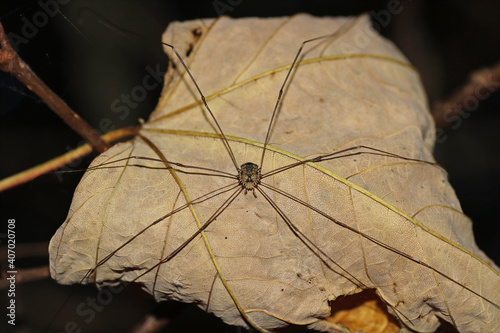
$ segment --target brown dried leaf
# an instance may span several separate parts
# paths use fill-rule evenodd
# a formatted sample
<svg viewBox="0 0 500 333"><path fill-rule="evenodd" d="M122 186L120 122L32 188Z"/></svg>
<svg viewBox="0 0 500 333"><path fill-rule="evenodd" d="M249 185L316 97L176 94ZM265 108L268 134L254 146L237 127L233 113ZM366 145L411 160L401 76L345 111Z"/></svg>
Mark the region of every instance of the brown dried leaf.
<svg viewBox="0 0 500 333"><path fill-rule="evenodd" d="M421 161L432 161L434 129L417 73L395 47L371 30L367 16L342 26L339 38L327 39L306 46L304 56L291 77L262 167L263 174L298 161L361 145L418 160L364 153L295 167L261 180L316 208L320 213L259 185L312 243L293 231L258 191L255 196L242 194L207 228L173 258L136 280L157 298L193 302L231 324L254 327L264 331L293 324L334 332L349 332L345 325L370 332L366 322L382 322L373 332L395 330L391 315L412 330L435 332L441 320L448 321L461 332L492 332L500 330L500 279L497 267L479 250L474 242L470 220L461 212L460 205L441 168ZM194 169L162 170L132 166L138 164L159 168L165 166L155 162L129 159L116 163L124 167L87 171L78 187L67 219L50 244L51 275L62 284L78 283L103 257L114 254L91 275L100 287L123 281L132 281L168 256L200 228L230 195L225 193L171 215L144 232L119 251L113 252L152 222L200 196L238 181L234 179L193 174ZM334 32L348 19L316 18L304 14L288 18L200 20L169 25L163 40L176 46L188 64L229 141L238 164L249 162L260 163L263 143L278 92L301 41ZM236 176L235 168L210 117L203 108L198 93L176 59L176 69L168 72L161 101L135 141L114 146L95 160L93 166L131 156L149 157L224 171ZM360 296L368 292L376 298L344 311L335 307L347 295ZM331 301L337 312L330 320ZM375 304L385 304L387 309L374 309Z"/></svg>

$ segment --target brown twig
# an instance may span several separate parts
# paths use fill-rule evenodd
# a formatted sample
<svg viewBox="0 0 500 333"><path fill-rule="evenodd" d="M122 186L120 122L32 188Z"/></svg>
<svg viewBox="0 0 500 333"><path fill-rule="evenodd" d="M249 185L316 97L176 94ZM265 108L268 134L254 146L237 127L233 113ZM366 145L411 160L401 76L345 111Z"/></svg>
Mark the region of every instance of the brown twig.
<svg viewBox="0 0 500 333"><path fill-rule="evenodd" d="M48 246L49 246L48 242L42 242L38 243L27 243L17 244L15 251L16 255L16 258L36 257L43 256L48 256ZM0 247L0 258L7 258L8 250L6 246Z"/></svg>
<svg viewBox="0 0 500 333"><path fill-rule="evenodd" d="M131 333L153 333L158 332L168 324L168 320L165 318L158 318L152 315L147 315L143 322L138 325L132 329Z"/></svg>
<svg viewBox="0 0 500 333"><path fill-rule="evenodd" d="M102 153L108 149L109 147L100 137L89 124L85 121L77 114L58 96L41 80L19 56L12 47L6 35L2 25L0 22L0 69L4 71L12 74L38 96L77 133L83 137L95 150Z"/></svg>
<svg viewBox="0 0 500 333"><path fill-rule="evenodd" d="M27 269L17 269L15 275L15 283L16 285L46 278L50 275L48 266L44 266L35 268ZM4 277L7 272L2 272L2 279L0 282L0 290L8 289L11 282L5 278L10 276L10 274Z"/></svg>
<svg viewBox="0 0 500 333"><path fill-rule="evenodd" d="M0 192L27 182L36 178L39 176L61 167L71 162L88 154L92 151L90 145L85 144L60 156L45 162L36 166L13 175L1 180L0 181ZM103 135L102 139L106 142L111 142L124 137L136 134L140 129L139 125L134 127L129 127L113 131Z"/></svg>
<svg viewBox="0 0 500 333"><path fill-rule="evenodd" d="M468 83L456 91L450 96L444 100L435 102L432 112L437 128L443 127L457 117L462 116L466 117L465 114L473 111L477 108L480 101L484 100L488 97L495 91L500 89L500 63L488 68L480 69L471 73Z"/></svg>
<svg viewBox="0 0 500 333"><path fill-rule="evenodd" d="M10 277L12 274L15 278L15 284L25 283L46 278L49 276L49 270L48 266L43 266L41 267L25 269L19 268L13 269L17 273L9 273L5 270L1 271L2 278L0 282L0 290L9 288L11 281L7 280L6 277ZM48 256L48 242L42 242L40 243L30 243L18 244L15 249L16 259L32 257ZM0 247L0 257L7 261L7 254L8 250L6 246Z"/></svg>

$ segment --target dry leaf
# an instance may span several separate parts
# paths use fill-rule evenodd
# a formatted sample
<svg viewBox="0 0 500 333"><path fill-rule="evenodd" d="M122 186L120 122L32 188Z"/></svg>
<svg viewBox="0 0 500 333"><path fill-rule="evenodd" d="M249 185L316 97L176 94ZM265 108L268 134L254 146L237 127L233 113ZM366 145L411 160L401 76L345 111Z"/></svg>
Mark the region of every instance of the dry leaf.
<svg viewBox="0 0 500 333"><path fill-rule="evenodd" d="M265 331L293 324L333 332L348 332L348 328L376 332L399 330L394 323L418 331L433 332L445 320L462 332L494 332L500 330L500 278L497 267L475 246L470 220L464 215L442 168L422 161L432 161L434 130L418 75L394 46L370 29L367 16L343 25L349 20L297 15L289 18L200 20L169 25L163 40L174 45L185 59L229 141L238 166L246 162L260 163L262 148L277 95L301 41L328 34L342 27L336 38L326 38L306 45L303 57L290 79L262 167L263 174L302 160L362 145L416 160L409 160L363 148L345 152L361 154L303 164L262 179L259 190L265 191L298 231L288 225L260 191L239 195L218 217L168 262L158 265L196 232L221 207L232 192L226 192L204 201L195 199L236 182L237 171L196 90L177 59L175 69L168 71L160 104L135 140L115 146L92 162L94 166L124 158L117 168L99 168L86 172L77 189L66 221L53 237L50 247L51 275L62 284L78 283L100 260L106 259L84 283L95 282L100 287L135 279L158 300L171 299L195 303L233 325L250 326ZM345 297L359 297L368 293L374 297L356 307L336 308ZM128 159L133 156L149 157L208 169L196 169L151 161ZM206 175L210 168L229 173L233 178ZM271 190L266 184L292 195L295 201ZM161 220L166 214L185 206L191 200L193 204ZM155 221L159 222L137 237L137 233ZM134 237L131 242L115 253L116 249ZM330 320L331 303L336 312Z"/></svg>

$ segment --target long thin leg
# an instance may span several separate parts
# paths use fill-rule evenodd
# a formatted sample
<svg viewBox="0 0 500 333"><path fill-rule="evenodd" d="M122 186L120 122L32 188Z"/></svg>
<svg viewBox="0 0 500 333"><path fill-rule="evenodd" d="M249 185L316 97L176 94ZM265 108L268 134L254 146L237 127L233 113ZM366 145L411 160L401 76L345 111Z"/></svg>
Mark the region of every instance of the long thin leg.
<svg viewBox="0 0 500 333"><path fill-rule="evenodd" d="M486 297L473 290L457 281L451 277L428 264L422 261L417 259L406 253L394 248L387 244L342 222L325 213L319 209L304 201L279 189L265 183L261 183L260 185L281 195L303 206L308 208L338 225L361 236L366 239L409 260L415 263L431 270L467 290L473 294L481 298L495 307L500 310L500 306Z"/></svg>

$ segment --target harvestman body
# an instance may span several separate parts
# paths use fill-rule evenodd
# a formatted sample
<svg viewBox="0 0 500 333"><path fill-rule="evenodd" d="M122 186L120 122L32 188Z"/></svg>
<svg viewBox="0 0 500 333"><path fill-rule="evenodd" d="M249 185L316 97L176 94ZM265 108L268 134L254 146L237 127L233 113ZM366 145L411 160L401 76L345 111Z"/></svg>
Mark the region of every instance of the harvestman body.
<svg viewBox="0 0 500 333"><path fill-rule="evenodd" d="M255 190L259 183L262 177L261 170L258 165L248 162L240 166L238 170L238 177L239 183L245 190L245 195L248 191L252 191L252 192L256 198Z"/></svg>

